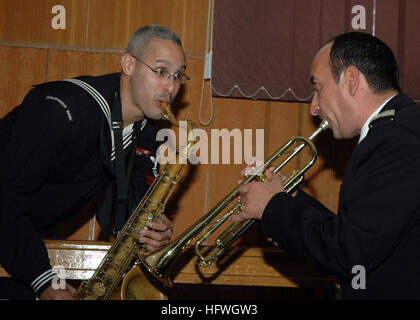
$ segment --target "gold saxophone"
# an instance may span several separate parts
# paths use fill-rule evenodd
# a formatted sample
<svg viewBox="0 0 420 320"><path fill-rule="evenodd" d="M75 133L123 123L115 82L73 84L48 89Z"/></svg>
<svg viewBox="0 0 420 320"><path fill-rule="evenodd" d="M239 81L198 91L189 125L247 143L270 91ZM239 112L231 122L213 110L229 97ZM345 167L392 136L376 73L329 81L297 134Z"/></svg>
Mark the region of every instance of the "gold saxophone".
<svg viewBox="0 0 420 320"><path fill-rule="evenodd" d="M138 242L139 234L142 229L146 228L146 223L151 221L160 222L165 209L166 203L179 180L179 174L187 159L191 148L195 143L196 138L192 134L190 139L190 132L197 127L193 122L187 120L187 145L183 146L174 153L175 161L171 161L160 168L160 172L127 222L114 241L111 247L92 277L88 280L83 281L75 294L75 299L82 300L92 300L125 299L127 294L126 291L128 284L125 280L125 276L130 268L138 274L138 268L132 268L135 263L138 252L142 250ZM179 127L179 122L173 114L169 105L162 103L162 119L168 120L173 125ZM124 279L121 290L119 285L124 277ZM181 157L185 157L184 161L180 161Z"/></svg>

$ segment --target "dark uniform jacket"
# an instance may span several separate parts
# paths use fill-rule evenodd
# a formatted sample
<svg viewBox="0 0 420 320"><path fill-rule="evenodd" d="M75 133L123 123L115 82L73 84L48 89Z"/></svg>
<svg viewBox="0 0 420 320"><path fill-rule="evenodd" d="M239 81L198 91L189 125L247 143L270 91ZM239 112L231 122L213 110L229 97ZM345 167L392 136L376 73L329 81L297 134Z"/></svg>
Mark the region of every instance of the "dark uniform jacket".
<svg viewBox="0 0 420 320"><path fill-rule="evenodd" d="M311 265L317 266L338 276L341 282L343 298L348 299L420 299L420 107L404 94L398 94L385 105L376 119L371 121L368 134L354 150L348 164L340 191L338 214L334 214L320 203L299 189L295 199L285 193L279 193L272 198L265 209L262 219L263 230L267 236L277 242L279 246Z"/></svg>
<svg viewBox="0 0 420 320"><path fill-rule="evenodd" d="M97 215L102 230L106 235L113 224L112 212L115 205L115 151L112 147L111 113L117 108L121 108L120 100L115 100L115 93L119 93L120 74L116 73L97 77L84 77L47 83L37 86L29 92L21 104L14 109L0 121L0 264L16 279L31 286L34 291L38 294L51 284L51 280L54 274L50 265L47 252L42 240L43 230L47 229L74 213L99 192L104 192L104 203ZM155 123L149 119L144 119L134 124L133 131L124 138L124 157L129 158L129 154L135 153L128 194L129 198L125 220L141 198L154 178L156 170L155 152L157 147Z"/></svg>

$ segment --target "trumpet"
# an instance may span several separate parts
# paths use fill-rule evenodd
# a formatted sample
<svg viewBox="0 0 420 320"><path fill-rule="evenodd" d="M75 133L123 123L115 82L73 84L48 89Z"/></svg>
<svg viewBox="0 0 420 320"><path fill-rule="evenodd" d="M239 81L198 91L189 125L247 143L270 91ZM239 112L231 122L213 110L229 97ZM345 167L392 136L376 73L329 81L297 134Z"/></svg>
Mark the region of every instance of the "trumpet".
<svg viewBox="0 0 420 320"><path fill-rule="evenodd" d="M214 221L223 211L228 205L232 203L239 193L239 186L254 181L265 182L264 171L276 161L281 156L288 155L273 171L275 173L281 169L291 160L307 147L309 147L311 153L311 157L307 163L299 170L294 170L288 178L283 182L285 191L289 193L303 181L304 173L315 163L317 156L317 152L312 140L328 127L328 121L324 119L319 126L308 138L300 136L296 136L291 138L268 159L263 165L259 166L253 174L247 177L243 182L220 201L207 213L194 224L180 235L171 243L162 249L152 254L148 255L140 254L139 257L144 267L158 280L166 286L171 286L170 271L175 262L177 257L181 254L192 240L197 237L200 232L212 222L214 223L207 232L200 238L197 241L194 248L195 252L198 257L198 264L205 267L210 266L256 221L252 219L243 222L231 224L216 240L216 245L212 251L205 256L201 250L202 243L232 215L240 207L240 202L237 202L226 211L218 220ZM299 144L291 151L288 150L297 143Z"/></svg>

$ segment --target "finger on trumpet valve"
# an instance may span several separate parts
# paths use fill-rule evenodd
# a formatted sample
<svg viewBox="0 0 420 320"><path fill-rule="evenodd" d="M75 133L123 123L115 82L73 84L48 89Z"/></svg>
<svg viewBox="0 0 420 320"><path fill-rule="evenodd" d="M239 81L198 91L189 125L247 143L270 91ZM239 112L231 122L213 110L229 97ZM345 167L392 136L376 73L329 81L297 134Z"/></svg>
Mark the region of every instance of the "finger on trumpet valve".
<svg viewBox="0 0 420 320"><path fill-rule="evenodd" d="M236 206L236 210L234 211L242 211L242 205L240 197L238 197L238 202Z"/></svg>

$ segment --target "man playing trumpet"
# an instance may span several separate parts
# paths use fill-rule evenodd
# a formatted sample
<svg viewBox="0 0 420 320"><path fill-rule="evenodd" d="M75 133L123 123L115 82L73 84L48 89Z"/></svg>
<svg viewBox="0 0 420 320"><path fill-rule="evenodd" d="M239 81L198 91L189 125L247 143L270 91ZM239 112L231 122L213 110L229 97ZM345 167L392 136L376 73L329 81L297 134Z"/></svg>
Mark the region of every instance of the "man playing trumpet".
<svg viewBox="0 0 420 320"><path fill-rule="evenodd" d="M301 190L291 195L284 192L282 174L272 174L272 169L266 170L266 175L271 181L264 183L253 182L239 186L241 209L230 218L236 222L252 219L261 219L264 234L284 249L309 264L317 266L339 276L343 299L416 299L420 298L420 178L420 109L409 97L402 93L399 86L398 67L392 52L381 40L368 34L353 32L337 36L322 47L313 60L310 79L315 91L310 107L311 114L327 121L336 139L349 139L359 135L359 141L348 163L339 195L338 215L333 213L319 202ZM352 280L355 275L351 272L355 266L362 266L366 272L365 287L355 286Z"/></svg>

